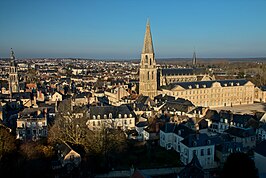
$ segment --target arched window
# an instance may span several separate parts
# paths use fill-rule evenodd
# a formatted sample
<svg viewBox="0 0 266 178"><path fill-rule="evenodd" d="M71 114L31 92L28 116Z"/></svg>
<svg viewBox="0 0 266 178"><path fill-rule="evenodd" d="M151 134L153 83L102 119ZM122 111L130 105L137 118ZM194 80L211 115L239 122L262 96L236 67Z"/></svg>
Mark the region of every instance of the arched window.
<svg viewBox="0 0 266 178"><path fill-rule="evenodd" d="M154 72L152 72L152 81L154 78Z"/></svg>
<svg viewBox="0 0 266 178"><path fill-rule="evenodd" d="M93 115L93 119L96 119L96 117L97 116Z"/></svg>
<svg viewBox="0 0 266 178"><path fill-rule="evenodd" d="M100 119L100 115L99 116L98 114L97 119Z"/></svg>
<svg viewBox="0 0 266 178"><path fill-rule="evenodd" d="M127 114L124 114L124 118L127 118Z"/></svg>
<svg viewBox="0 0 266 178"><path fill-rule="evenodd" d="M150 57L150 65L152 65L152 59Z"/></svg>
<svg viewBox="0 0 266 178"><path fill-rule="evenodd" d="M109 113L109 119L112 119L112 113Z"/></svg>
<svg viewBox="0 0 266 178"><path fill-rule="evenodd" d="M145 63L148 63L148 55L145 55Z"/></svg>
<svg viewBox="0 0 266 178"><path fill-rule="evenodd" d="M119 114L118 117L121 118L121 114Z"/></svg>
<svg viewBox="0 0 266 178"><path fill-rule="evenodd" d="M151 79L150 78L149 74L150 76L150 72L148 70L147 76L147 80Z"/></svg>

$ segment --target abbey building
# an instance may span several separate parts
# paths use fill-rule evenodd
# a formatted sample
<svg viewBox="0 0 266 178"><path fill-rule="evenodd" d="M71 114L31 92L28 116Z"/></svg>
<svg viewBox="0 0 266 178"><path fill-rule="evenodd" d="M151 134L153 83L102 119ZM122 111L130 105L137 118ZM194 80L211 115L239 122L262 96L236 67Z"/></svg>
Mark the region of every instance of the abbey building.
<svg viewBox="0 0 266 178"><path fill-rule="evenodd" d="M254 89L255 87L253 83L244 79L232 80L215 80L214 76L210 76L204 69L196 68L197 61L195 52L194 51L192 62L193 68L175 68L157 69L156 66L155 58L149 21L146 27L146 31L144 40L144 44L141 56L139 82L139 94L153 98L160 94L165 94L179 98L189 99L193 104L197 106L214 107L229 106L254 103Z"/></svg>

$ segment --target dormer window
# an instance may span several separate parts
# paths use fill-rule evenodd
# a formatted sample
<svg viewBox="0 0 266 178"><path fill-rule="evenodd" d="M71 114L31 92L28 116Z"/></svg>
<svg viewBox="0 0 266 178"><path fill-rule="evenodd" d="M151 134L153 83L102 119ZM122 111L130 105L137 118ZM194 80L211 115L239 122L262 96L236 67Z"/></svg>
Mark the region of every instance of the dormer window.
<svg viewBox="0 0 266 178"><path fill-rule="evenodd" d="M235 84L238 86L241 84L237 83Z"/></svg>
<svg viewBox="0 0 266 178"><path fill-rule="evenodd" d="M199 84L196 84L196 88L199 88Z"/></svg>
<svg viewBox="0 0 266 178"><path fill-rule="evenodd" d="M206 88L206 85L203 85L203 88Z"/></svg>
<svg viewBox="0 0 266 178"><path fill-rule="evenodd" d="M118 116L120 119L122 117L120 113Z"/></svg>
<svg viewBox="0 0 266 178"><path fill-rule="evenodd" d="M127 118L127 114L124 114L124 118Z"/></svg>
<svg viewBox="0 0 266 178"><path fill-rule="evenodd" d="M195 140L193 143L194 148L195 147L197 146L197 142Z"/></svg>
<svg viewBox="0 0 266 178"><path fill-rule="evenodd" d="M93 115L93 119L96 119L96 117L97 116Z"/></svg>
<svg viewBox="0 0 266 178"><path fill-rule="evenodd" d="M129 114L130 119L132 116L132 114Z"/></svg>
<svg viewBox="0 0 266 178"><path fill-rule="evenodd" d="M100 119L100 115L99 116L98 114L97 119Z"/></svg>
<svg viewBox="0 0 266 178"><path fill-rule="evenodd" d="M231 86L233 86L233 82L231 82Z"/></svg>
<svg viewBox="0 0 266 178"><path fill-rule="evenodd" d="M192 87L190 84L189 86L188 86L190 90Z"/></svg>
<svg viewBox="0 0 266 178"><path fill-rule="evenodd" d="M178 135L181 135L181 130L178 130Z"/></svg>
<svg viewBox="0 0 266 178"><path fill-rule="evenodd" d="M226 88L227 84L227 83L225 83L224 85Z"/></svg>
<svg viewBox="0 0 266 178"><path fill-rule="evenodd" d="M107 115L105 113L104 115L104 119L107 119Z"/></svg>
<svg viewBox="0 0 266 178"><path fill-rule="evenodd" d="M109 119L112 119L112 113L109 113Z"/></svg>
<svg viewBox="0 0 266 178"><path fill-rule="evenodd" d="M211 143L211 141L209 140L207 140L207 145L210 145Z"/></svg>

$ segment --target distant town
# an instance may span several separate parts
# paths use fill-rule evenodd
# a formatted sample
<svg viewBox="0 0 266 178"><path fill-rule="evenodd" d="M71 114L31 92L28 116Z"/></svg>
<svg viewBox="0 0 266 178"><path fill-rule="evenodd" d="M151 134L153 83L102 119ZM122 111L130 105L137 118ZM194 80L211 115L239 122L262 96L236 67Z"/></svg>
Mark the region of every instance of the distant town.
<svg viewBox="0 0 266 178"><path fill-rule="evenodd" d="M243 59L237 58L210 59L198 58L196 51L191 51L191 59L156 59L149 22L147 22L143 47L140 56L140 60L102 60L70 58L51 58L21 59L15 49L10 49L10 59L0 59L0 171L8 177L128 177L136 178L141 177L211 178L236 176L241 177L266 176L266 69L265 58L249 58ZM243 168L243 172L235 171Z"/></svg>

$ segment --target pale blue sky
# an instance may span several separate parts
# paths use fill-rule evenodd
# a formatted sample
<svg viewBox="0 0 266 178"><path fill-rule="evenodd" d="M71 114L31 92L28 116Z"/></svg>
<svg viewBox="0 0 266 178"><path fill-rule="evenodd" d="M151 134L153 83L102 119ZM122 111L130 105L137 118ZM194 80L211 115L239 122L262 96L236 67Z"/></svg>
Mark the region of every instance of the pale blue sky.
<svg viewBox="0 0 266 178"><path fill-rule="evenodd" d="M191 57L195 46L198 57L266 57L266 0L179 0L91 0L82 1L80 0L0 0L0 57L8 57L11 46L15 51L17 58L38 57L73 57L96 58L121 58L126 59L139 58L142 48L146 21L149 16L156 57Z"/></svg>

